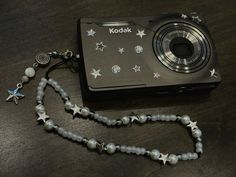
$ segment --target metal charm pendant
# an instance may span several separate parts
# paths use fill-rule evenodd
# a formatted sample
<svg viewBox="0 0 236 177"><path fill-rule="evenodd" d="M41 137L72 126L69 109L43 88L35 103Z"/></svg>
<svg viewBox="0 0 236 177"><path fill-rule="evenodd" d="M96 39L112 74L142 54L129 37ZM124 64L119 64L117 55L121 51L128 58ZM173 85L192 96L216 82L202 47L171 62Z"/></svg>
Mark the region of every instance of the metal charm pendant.
<svg viewBox="0 0 236 177"><path fill-rule="evenodd" d="M18 104L18 100L24 97L24 95L19 92L19 88L20 90L23 86L22 87L22 83L18 83L17 86L17 88L13 89L9 89L8 91L9 95L6 99L6 101L12 101L17 105Z"/></svg>
<svg viewBox="0 0 236 177"><path fill-rule="evenodd" d="M39 53L36 57L36 62L41 65L45 65L49 64L50 60L50 56L44 53Z"/></svg>

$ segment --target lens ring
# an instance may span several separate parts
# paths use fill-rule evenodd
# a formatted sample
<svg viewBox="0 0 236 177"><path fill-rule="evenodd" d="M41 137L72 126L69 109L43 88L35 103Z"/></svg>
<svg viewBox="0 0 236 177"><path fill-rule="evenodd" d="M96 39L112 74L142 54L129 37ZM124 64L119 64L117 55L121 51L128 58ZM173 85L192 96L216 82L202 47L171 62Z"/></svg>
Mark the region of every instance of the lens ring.
<svg viewBox="0 0 236 177"><path fill-rule="evenodd" d="M169 23L165 25L158 29L154 37L153 43L154 51L156 55L160 62L170 69L177 72L184 73L190 73L195 72L199 70L205 66L208 61L210 56L211 50L209 43L205 36L200 30L193 26L185 23ZM173 52L170 47L171 42L177 38L183 38L189 41L193 45L193 50L191 56L187 58L177 57Z"/></svg>

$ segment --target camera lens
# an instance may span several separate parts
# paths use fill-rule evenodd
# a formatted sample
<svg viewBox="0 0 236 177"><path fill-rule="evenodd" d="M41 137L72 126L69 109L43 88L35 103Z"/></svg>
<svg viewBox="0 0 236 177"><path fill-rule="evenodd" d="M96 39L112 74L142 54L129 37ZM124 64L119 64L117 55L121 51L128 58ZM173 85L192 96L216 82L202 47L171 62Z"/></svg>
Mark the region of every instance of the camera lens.
<svg viewBox="0 0 236 177"><path fill-rule="evenodd" d="M177 37L173 39L170 43L170 51L177 57L182 59L186 58L190 58L192 56L194 52L194 48L192 44L188 39L181 37Z"/></svg>
<svg viewBox="0 0 236 177"><path fill-rule="evenodd" d="M177 72L186 73L191 73L199 70L206 65L208 61L210 56L211 50L209 43L204 34L198 29L196 27L189 24L181 23L169 23L165 25L158 29L154 37L153 44L154 51L156 55L160 62L170 69Z"/></svg>

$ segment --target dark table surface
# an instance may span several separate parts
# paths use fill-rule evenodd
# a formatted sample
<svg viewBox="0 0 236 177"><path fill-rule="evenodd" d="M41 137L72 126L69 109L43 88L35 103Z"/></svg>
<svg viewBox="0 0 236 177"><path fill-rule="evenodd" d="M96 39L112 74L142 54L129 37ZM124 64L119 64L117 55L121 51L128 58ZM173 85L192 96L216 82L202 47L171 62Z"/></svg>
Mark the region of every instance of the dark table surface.
<svg viewBox="0 0 236 177"><path fill-rule="evenodd" d="M235 16L235 10L236 4L234 0L226 1L218 0L192 1L172 1L168 0L162 1L152 0L148 1L102 0L58 1L22 1L18 0L8 1L0 1L0 103L0 177L25 177L40 176L57 177L61 176L80 177L106 177L116 176L123 177L127 176L144 177L170 176L191 177L232 177L236 176L236 75L236 47L235 37L236 33ZM157 15L164 12L187 12L196 11L201 13L207 20L209 28L216 46L221 67L223 80L222 84L208 95L192 94L140 99L94 102L89 103L92 108L105 116L118 117L128 114L132 111L139 113L161 113L188 114L198 123L203 132L204 153L199 160L193 161L180 162L175 166L164 166L147 158L133 155L117 154L110 156L89 151L83 146L70 142L55 135L47 133L36 123L36 116L34 112L36 89L38 82L46 70L39 70L35 79L21 91L27 96L17 106L12 103L6 103L7 89L12 88L21 77L26 66L31 66L36 53L43 51L71 49L76 52L77 48L76 31L76 22L79 17L97 16L134 16ZM83 120L72 120L71 115L64 112L63 105L60 99L52 89L47 89L45 103L49 115L66 128L79 132L89 137L94 137L103 141L154 148L158 148L163 152L186 152L193 151L193 142L186 130L179 125L173 124L147 124L143 126L133 126L129 128L111 129L91 121ZM53 72L52 76L70 93L72 101L79 105L86 104L82 101L78 75L65 69Z"/></svg>

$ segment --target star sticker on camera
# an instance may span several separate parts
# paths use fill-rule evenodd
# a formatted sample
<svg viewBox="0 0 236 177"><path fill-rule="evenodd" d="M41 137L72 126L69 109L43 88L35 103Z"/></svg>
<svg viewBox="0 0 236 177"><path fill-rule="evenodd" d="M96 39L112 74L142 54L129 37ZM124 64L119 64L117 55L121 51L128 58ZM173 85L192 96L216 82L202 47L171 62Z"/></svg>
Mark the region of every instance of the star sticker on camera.
<svg viewBox="0 0 236 177"><path fill-rule="evenodd" d="M134 71L135 72L140 72L141 70L141 66L136 65L132 68Z"/></svg>
<svg viewBox="0 0 236 177"><path fill-rule="evenodd" d="M124 48L118 48L118 52L121 54L123 54L125 52Z"/></svg>
<svg viewBox="0 0 236 177"><path fill-rule="evenodd" d="M199 16L195 15L197 16L192 16L192 21L194 21L198 23L200 23L202 21Z"/></svg>
<svg viewBox="0 0 236 177"><path fill-rule="evenodd" d="M138 45L134 47L135 52L138 54L142 53L143 51L143 47L139 45Z"/></svg>
<svg viewBox="0 0 236 177"><path fill-rule="evenodd" d="M161 75L157 72L156 72L152 74L154 74L153 78L154 77L155 78L159 78L160 76Z"/></svg>
<svg viewBox="0 0 236 177"><path fill-rule="evenodd" d="M95 80L98 76L102 76L100 72L101 72L101 69L96 70L96 69L93 68L90 74L94 76L94 78Z"/></svg>
<svg viewBox="0 0 236 177"><path fill-rule="evenodd" d="M88 30L87 31L87 36L95 37L93 36L97 33L92 29Z"/></svg>
<svg viewBox="0 0 236 177"><path fill-rule="evenodd" d="M99 42L101 43L96 43L96 50L101 50L99 51L103 52L105 47L108 47L102 43L104 42Z"/></svg>
<svg viewBox="0 0 236 177"><path fill-rule="evenodd" d="M208 71L210 71L210 77L214 77L217 78L218 73L216 71L214 67L213 69Z"/></svg>
<svg viewBox="0 0 236 177"><path fill-rule="evenodd" d="M181 18L185 19L189 17L185 14L181 14Z"/></svg>
<svg viewBox="0 0 236 177"><path fill-rule="evenodd" d="M145 30L138 30L140 29L136 30L139 32L135 35L140 36L140 38L141 38L146 35L144 31Z"/></svg>

